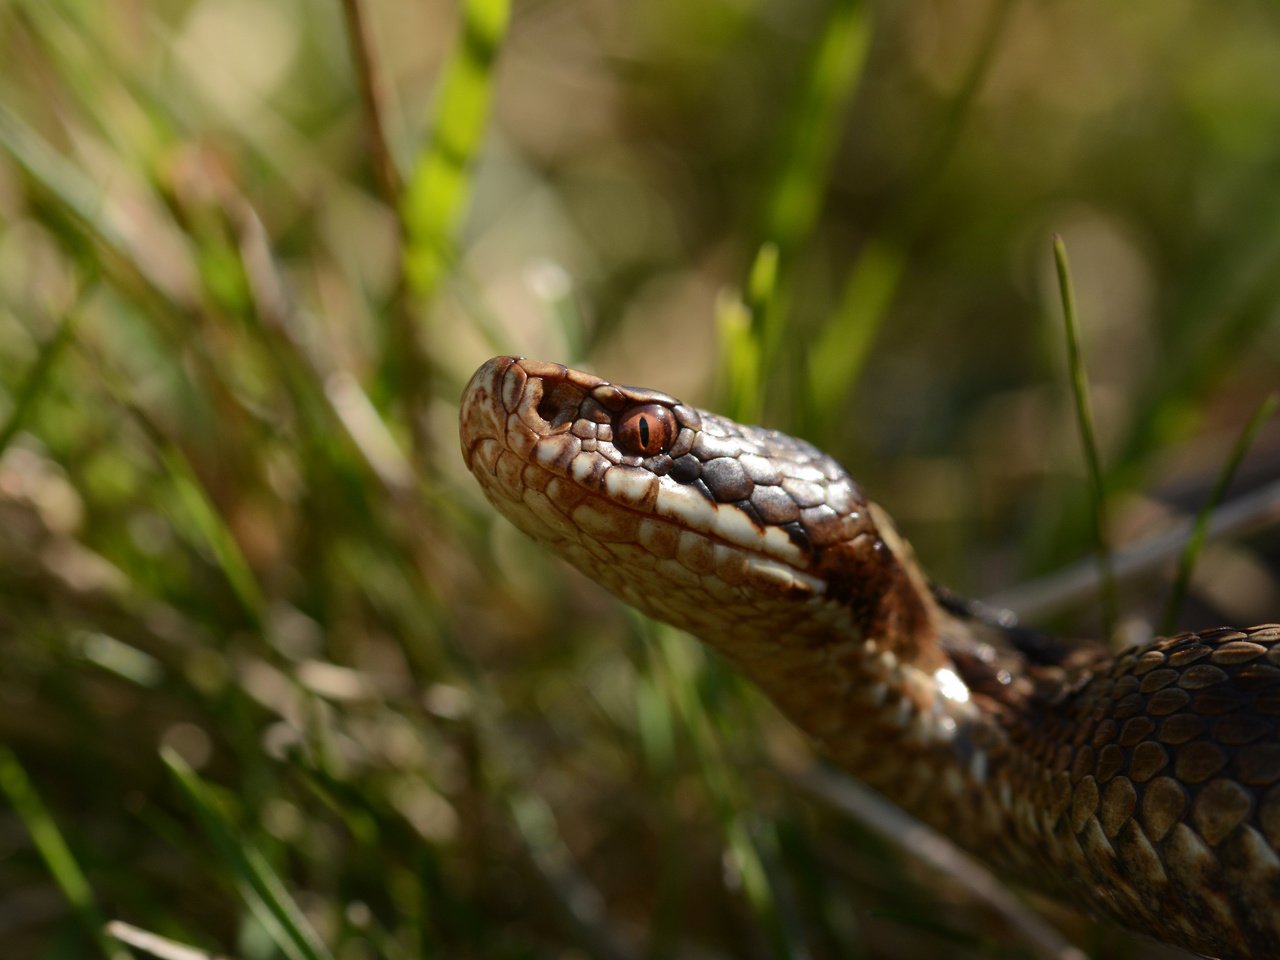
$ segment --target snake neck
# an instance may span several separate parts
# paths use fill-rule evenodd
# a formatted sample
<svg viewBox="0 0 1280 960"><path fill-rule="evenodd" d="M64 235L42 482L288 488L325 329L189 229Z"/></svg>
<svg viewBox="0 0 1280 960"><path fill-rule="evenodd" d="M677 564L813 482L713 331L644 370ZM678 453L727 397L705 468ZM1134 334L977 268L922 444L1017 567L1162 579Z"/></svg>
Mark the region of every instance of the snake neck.
<svg viewBox="0 0 1280 960"><path fill-rule="evenodd" d="M794 606L740 616L731 630L725 630L718 612L695 605L686 609L671 606L655 612L698 636L762 686L792 719L849 767L849 745L875 741L888 731L921 744L937 742L973 712L966 687L944 647L943 637L962 635L958 620L942 608L917 570L909 549L880 510L868 502L852 536L817 550L806 572L825 585L824 591Z"/></svg>
<svg viewBox="0 0 1280 960"><path fill-rule="evenodd" d="M683 623L750 677L835 762L925 821L1024 874L1020 851L1002 816L1002 807L1013 808L1028 799L1021 794L1047 771L1058 735L1055 718L1070 710L1071 697L1108 656L1098 645L1068 646L1025 632L933 588L920 573L910 547L879 508L868 501L862 528L851 538L819 552L814 568L829 588L807 617L792 615L785 623L741 621L731 633L713 624Z"/></svg>

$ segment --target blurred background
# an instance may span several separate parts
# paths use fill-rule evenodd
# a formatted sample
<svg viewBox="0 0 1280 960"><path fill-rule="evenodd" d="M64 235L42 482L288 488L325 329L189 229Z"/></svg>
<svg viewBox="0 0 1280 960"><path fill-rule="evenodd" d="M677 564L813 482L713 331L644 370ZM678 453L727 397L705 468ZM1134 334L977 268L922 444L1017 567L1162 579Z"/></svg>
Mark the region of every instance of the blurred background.
<svg viewBox="0 0 1280 960"><path fill-rule="evenodd" d="M1280 380L1280 7L1263 1L929 0L908 4L838 0L464 0L10 1L0 5L0 884L0 955L29 957L141 956L144 932L214 955L244 957L1009 957L1041 954L957 879L935 873L786 781L812 758L774 710L689 639L641 620L519 535L486 506L457 453L457 397L474 367L497 352L560 360L803 435L836 455L893 514L935 578L970 596L995 596L1089 557L1092 513L1067 374L1051 238L1062 235L1072 266L1115 547L1146 541L1201 508L1243 428ZM1249 498L1243 533L1206 549L1176 623L1185 628L1280 619L1280 535L1274 522L1280 427L1264 424L1227 496ZM1174 558L1168 554L1120 588L1121 634L1143 637L1159 626ZM1033 899L1065 936L1100 958L1176 955ZM1096 595L1051 589L1032 622L1079 636L1105 630Z"/></svg>

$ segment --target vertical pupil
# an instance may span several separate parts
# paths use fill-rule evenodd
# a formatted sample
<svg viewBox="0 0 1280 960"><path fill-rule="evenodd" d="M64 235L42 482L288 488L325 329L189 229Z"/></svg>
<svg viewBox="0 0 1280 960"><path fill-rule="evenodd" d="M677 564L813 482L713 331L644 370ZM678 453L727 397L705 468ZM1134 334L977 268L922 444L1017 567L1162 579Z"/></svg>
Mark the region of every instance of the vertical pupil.
<svg viewBox="0 0 1280 960"><path fill-rule="evenodd" d="M639 419L639 423L638 427L641 441L641 448L648 448L650 441L650 434L648 420L643 414Z"/></svg>

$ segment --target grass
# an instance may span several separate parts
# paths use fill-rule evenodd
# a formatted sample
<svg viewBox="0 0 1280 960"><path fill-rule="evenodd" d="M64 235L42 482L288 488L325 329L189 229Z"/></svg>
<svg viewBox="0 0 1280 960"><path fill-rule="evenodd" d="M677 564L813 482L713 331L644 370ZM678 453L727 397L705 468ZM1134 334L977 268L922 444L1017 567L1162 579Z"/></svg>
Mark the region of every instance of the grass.
<svg viewBox="0 0 1280 960"><path fill-rule="evenodd" d="M1117 621L1117 601L1115 580L1110 561L1111 550L1108 537L1104 474L1099 453L1085 365L1080 346L1079 320L1066 249L1061 237L1055 236L1053 245L1054 257L1061 295L1068 367L1076 418L1089 484L1096 553L1101 574L1104 635L1111 637Z"/></svg>
<svg viewBox="0 0 1280 960"><path fill-rule="evenodd" d="M107 937L104 923L90 886L75 860L59 829L40 799L18 759L8 750L0 749L0 790L25 828L52 878L91 941L96 943L100 952L111 960L124 960L126 953Z"/></svg>
<svg viewBox="0 0 1280 960"><path fill-rule="evenodd" d="M1196 515L1194 527L1184 552L1179 558L1178 566L1160 624L1160 632L1166 634L1175 630L1180 612L1188 592L1193 571L1206 543L1210 521L1220 504L1240 465L1262 428L1280 406L1280 394L1272 392L1264 397L1244 428L1225 461L1205 502Z"/></svg>
<svg viewBox="0 0 1280 960"><path fill-rule="evenodd" d="M498 520L463 469L456 448L457 399L472 368L496 351L564 358L804 435L837 454L894 514L938 579L977 595L1079 558L1089 547L1089 501L1064 388L1049 236L1061 229L1071 249L1114 544L1131 542L1203 502L1237 433L1280 372L1275 320L1280 233L1267 189L1280 149L1280 107L1265 92L1280 37L1273 15L1241 4L1180 19L1160 5L1047 10L1010 2L899 10L842 0L823 5L533 3L261 5L209 0L152 8L15 0L0 15L0 503L0 904L0 954L17 956L440 957L998 957L1053 954L979 882L930 871L793 782L812 756L755 692L688 639L623 611ZM1276 616L1276 536L1264 530L1199 563L1250 575L1192 578L1181 626ZM1115 931L1051 912L1067 937L1100 957L1159 955ZM1274 477L1280 437L1260 425L1239 482ZM1158 576L1122 591L1122 614L1155 617L1168 586ZM1097 633L1097 603L1055 625ZM1123 69L1141 103L1100 81Z"/></svg>

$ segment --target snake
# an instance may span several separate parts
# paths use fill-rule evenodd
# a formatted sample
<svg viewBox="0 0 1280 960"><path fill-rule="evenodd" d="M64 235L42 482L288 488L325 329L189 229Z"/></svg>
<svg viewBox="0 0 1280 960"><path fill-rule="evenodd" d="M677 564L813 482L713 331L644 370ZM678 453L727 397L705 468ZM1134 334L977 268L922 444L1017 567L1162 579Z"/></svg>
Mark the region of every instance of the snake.
<svg viewBox="0 0 1280 960"><path fill-rule="evenodd" d="M977 856L1003 877L1155 938L1210 957L1280 958L1280 623L1181 633L1114 653L1101 641L1062 641L1031 630L933 585L889 517L836 461L806 441L696 408L658 390L620 385L562 364L498 356L477 369L461 397L460 435L463 458L491 504L515 526L641 612L694 634L762 690L829 760Z"/></svg>

